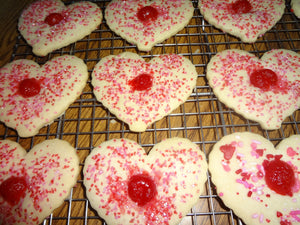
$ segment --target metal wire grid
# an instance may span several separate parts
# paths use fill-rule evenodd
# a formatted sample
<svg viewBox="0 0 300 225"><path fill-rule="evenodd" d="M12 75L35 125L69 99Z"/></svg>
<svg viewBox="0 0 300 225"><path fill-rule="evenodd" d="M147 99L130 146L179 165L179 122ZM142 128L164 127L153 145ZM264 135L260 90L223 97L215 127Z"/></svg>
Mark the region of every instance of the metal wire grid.
<svg viewBox="0 0 300 225"><path fill-rule="evenodd" d="M207 156L211 148L222 136L237 131L252 131L260 134L272 141L276 144L284 138L294 134L300 134L300 109L284 121L281 128L275 131L266 131L261 129L258 124L243 118L219 102L208 85L205 78L205 68L211 57L217 53L225 49L239 48L254 53L259 57L265 52L274 48L281 48L290 49L299 52L300 44L300 30L299 21L290 11L290 5L287 1L285 14L275 26L254 44L244 44L240 40L222 32L209 24L204 20L197 6L197 1L193 0L195 11L191 22L180 32L162 43L157 45L148 53L137 51L136 47L131 45L121 38L110 31L104 19L100 27L87 37L75 43L54 52L45 57L37 57L32 54L31 49L20 35L17 38L11 60L22 58L32 59L41 64L58 55L73 54L83 59L91 72L95 64L106 55L115 54L126 51L132 51L139 54L147 60L164 53L176 53L189 58L195 64L198 74L198 83L193 93L187 101L169 115L154 124L142 133L131 133L126 124L120 121L99 103L94 97L90 80L79 99L59 118L52 124L41 129L38 135L31 138L20 138L15 131L0 123L0 138L15 140L28 150L38 143L46 139L59 138L69 141L77 150L81 160L80 167L84 166L84 160L93 148L108 139L125 137L136 141L148 151L158 142L167 137L186 137L198 144ZM106 224L89 205L84 192L82 172L76 185L72 190L69 198L44 221L43 225L50 224ZM208 181L204 192L199 198L199 202L184 219L182 224L239 224L243 223L227 208L217 196L209 175L207 173ZM94 0L104 11L108 1ZM67 4L74 2L68 1Z"/></svg>

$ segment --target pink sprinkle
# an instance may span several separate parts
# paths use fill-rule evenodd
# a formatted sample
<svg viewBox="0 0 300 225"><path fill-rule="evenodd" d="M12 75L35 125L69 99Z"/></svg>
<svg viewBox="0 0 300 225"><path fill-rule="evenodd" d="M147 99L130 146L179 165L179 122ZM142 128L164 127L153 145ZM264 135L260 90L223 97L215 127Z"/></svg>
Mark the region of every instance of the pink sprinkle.
<svg viewBox="0 0 300 225"><path fill-rule="evenodd" d="M225 171L228 172L231 170L229 166L226 162L222 162L222 165Z"/></svg>
<svg viewBox="0 0 300 225"><path fill-rule="evenodd" d="M248 189L252 188L253 187L255 186L252 184L250 184L246 181L240 180L242 179L237 179L236 182L242 184Z"/></svg>
<svg viewBox="0 0 300 225"><path fill-rule="evenodd" d="M292 147L288 147L287 150L287 155L291 157L295 157L293 156L297 155L299 154L295 151L294 151Z"/></svg>
<svg viewBox="0 0 300 225"><path fill-rule="evenodd" d="M299 218L300 214L300 210L294 210L296 211L291 211L290 214L294 219L296 219L297 222L300 222L300 216Z"/></svg>

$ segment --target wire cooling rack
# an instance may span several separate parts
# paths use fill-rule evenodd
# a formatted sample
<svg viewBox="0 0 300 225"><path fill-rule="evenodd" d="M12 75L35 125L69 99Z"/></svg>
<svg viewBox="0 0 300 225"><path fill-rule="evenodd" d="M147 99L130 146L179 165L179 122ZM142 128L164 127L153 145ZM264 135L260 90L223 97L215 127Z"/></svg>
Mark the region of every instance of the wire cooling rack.
<svg viewBox="0 0 300 225"><path fill-rule="evenodd" d="M206 66L212 56L223 50L236 48L249 51L260 57L265 52L274 48L284 48L299 52L300 44L300 22L290 10L290 3L286 1L286 10L281 20L269 31L252 44L245 44L238 39L222 32L206 22L197 7L197 0L192 0L195 8L193 17L188 25L181 31L161 44L157 44L150 52L139 52L136 47L130 44L112 32L107 25L105 18L99 28L83 39L75 43L54 52L45 57L37 57L33 55L31 49L20 35L17 38L11 60L23 58L32 59L41 64L56 56L67 54L75 55L83 59L87 65L90 73L97 62L105 56L112 54L118 54L125 51L130 51L140 54L146 61L161 54L168 53L175 53L190 59L196 67L198 74L198 80L197 85L193 93L186 102L176 109L169 115L154 124L142 133L136 133L130 132L127 125L120 121L95 99L90 80L88 82L80 98L76 100L62 116L49 125L41 129L38 135L31 138L20 138L14 130L7 128L4 124L0 123L0 138L13 140L18 142L27 150L46 139L57 138L67 140L77 149L80 160L80 166L82 171L85 159L92 149L104 141L114 138L126 137L137 142L148 151L157 143L163 139L177 136L188 138L200 146L207 156L213 145L223 136L238 131L251 131L262 135L276 144L284 138L294 134L300 134L300 109L284 121L280 129L273 131L262 130L258 124L243 118L219 102L208 85L205 76ZM65 200L64 204L54 211L43 223L52 225L65 224L77 225L81 224L96 225L105 223L90 206L86 196L81 172L76 185L72 190L69 198ZM225 206L217 196L214 186L207 173L208 181L198 203L183 220L182 224L204 225L237 224L243 224L232 211ZM93 0L104 11L109 1ZM73 3L69 0L66 4Z"/></svg>

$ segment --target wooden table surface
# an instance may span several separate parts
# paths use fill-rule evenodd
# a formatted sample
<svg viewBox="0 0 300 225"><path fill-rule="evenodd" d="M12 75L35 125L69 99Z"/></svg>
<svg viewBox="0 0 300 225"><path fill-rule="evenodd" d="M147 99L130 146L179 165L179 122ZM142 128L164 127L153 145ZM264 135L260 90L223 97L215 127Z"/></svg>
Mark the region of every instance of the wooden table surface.
<svg viewBox="0 0 300 225"><path fill-rule="evenodd" d="M27 150L46 139L60 138L71 143L78 151L82 169L86 157L94 147L109 139L125 137L136 141L149 151L154 144L167 137L185 137L198 144L207 156L211 148L220 138L227 134L238 131L251 131L259 134L269 139L275 144L293 134L298 134L300 130L300 109L284 121L280 129L272 131L263 130L257 123L245 119L234 112L218 101L209 87L205 78L205 71L207 63L214 54L223 50L236 48L250 51L259 57L265 52L274 48L282 48L294 50L299 53L300 47L300 22L290 11L289 0L284 15L278 24L253 44L245 44L235 37L223 33L206 22L197 8L197 1L193 0L195 9L193 18L187 26L181 31L161 44L156 45L149 53L137 51L136 47L131 45L113 33L103 21L99 28L90 35L79 41L56 51L45 57L37 57L32 54L31 49L17 31L17 21L23 8L34 0L0 0L1 7L0 32L1 49L0 62L1 67L13 59L26 58L32 59L41 64L58 55L65 54L73 54L83 59L91 72L95 64L104 56L127 51L135 52L143 56L147 60L164 53L177 53L189 58L195 64L198 74L197 86L188 100L169 115L157 122L142 133L134 133L129 131L127 125L118 120L94 98L89 80L82 95L69 108L64 115L57 119L52 124L41 129L38 135L30 138L20 138L15 131L0 123L0 139L10 139L18 142ZM102 224L103 222L89 205L82 182L82 171L76 186L72 190L71 196L50 217L46 219L44 224ZM227 208L217 196L209 176L206 187L199 199L199 203L184 220L183 224L236 224L240 221L231 210ZM108 1L96 3L104 10Z"/></svg>

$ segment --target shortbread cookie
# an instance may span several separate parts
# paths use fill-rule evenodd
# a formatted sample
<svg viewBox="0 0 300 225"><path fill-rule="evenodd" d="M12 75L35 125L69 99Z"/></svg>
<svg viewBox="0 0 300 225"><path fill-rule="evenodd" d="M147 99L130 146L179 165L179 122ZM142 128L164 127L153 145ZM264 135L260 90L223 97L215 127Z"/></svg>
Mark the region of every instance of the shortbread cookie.
<svg viewBox="0 0 300 225"><path fill-rule="evenodd" d="M223 0L199 0L198 6L199 6L201 13L208 22L214 26L234 36L238 37L244 42L250 43L255 42L257 38L261 36L273 27L281 18L284 12L285 6L285 0L231 0L227 1Z"/></svg>
<svg viewBox="0 0 300 225"><path fill-rule="evenodd" d="M79 159L74 148L68 142L61 140L55 139L53 140L47 140L35 146L27 153L18 143L7 140L0 140L0 147L0 224L7 225L18 225L22 224L35 225L42 223L43 219L50 215L52 211L63 203L64 199L68 197L71 189L76 183L77 177L79 173Z"/></svg>
<svg viewBox="0 0 300 225"><path fill-rule="evenodd" d="M245 51L233 49L234 50L226 50L215 55L208 64L207 69L207 77L209 84L220 101L246 118L260 123L261 127L268 130L280 128L282 122L296 110L300 107L300 55L290 50L279 49L275 49L265 53L260 59L254 55Z"/></svg>
<svg viewBox="0 0 300 225"><path fill-rule="evenodd" d="M291 8L293 13L299 18L300 18L300 0L291 0Z"/></svg>
<svg viewBox="0 0 300 225"><path fill-rule="evenodd" d="M111 55L104 58L95 66L92 75L92 84L94 87L94 93L97 99L117 117L129 125L130 130L136 132L142 132L146 130L147 126L169 114L181 104L185 102L192 92L194 87L196 86L197 74L195 67L187 58L174 54L166 54L154 58L149 62L145 62L144 59L134 53L126 52L115 56Z"/></svg>
<svg viewBox="0 0 300 225"><path fill-rule="evenodd" d="M165 0L125 0L127 1L112 0L107 6L105 12L105 18L110 29L132 44L136 44L138 49L142 51L150 51L155 44L160 43L174 35L185 27L193 16L194 8L190 0L179 0L175 1Z"/></svg>
<svg viewBox="0 0 300 225"><path fill-rule="evenodd" d="M109 225L126 224L137 224L141 225L146 224L178 224L180 221L196 203L204 189L204 185L207 179L207 165L204 154L197 145L184 138L171 138L163 141L155 145L148 155L146 153L143 148L133 141L126 139L114 139L103 143L94 149L86 159L83 171L84 175L84 184L86 188L86 193L91 205L98 213Z"/></svg>
<svg viewBox="0 0 300 225"><path fill-rule="evenodd" d="M209 156L209 170L211 174L211 178L216 187L217 193L226 205L234 211L236 215L242 219L247 224L257 225L270 224L286 225L299 224L300 220L300 135L294 135L282 141L275 149L272 143L268 140L257 134L246 132L241 133L235 133L225 136L215 144Z"/></svg>
<svg viewBox="0 0 300 225"><path fill-rule="evenodd" d="M63 2L59 0L38 0L27 7L22 13L19 19L18 28L20 32L27 42L32 48L33 53L39 56L44 56L55 50L68 45L81 39L90 34L102 21L102 13L100 8L94 3L86 1L79 2L66 6L65 6Z"/></svg>
<svg viewBox="0 0 300 225"><path fill-rule="evenodd" d="M41 67L33 61L25 59L16 60L6 65L0 69L0 120L10 127L16 130L21 137L27 137L36 135L41 127L51 123L65 111L76 99L81 93L86 84L88 77L88 72L86 64L82 60L75 56L65 55L53 59L49 61Z"/></svg>

